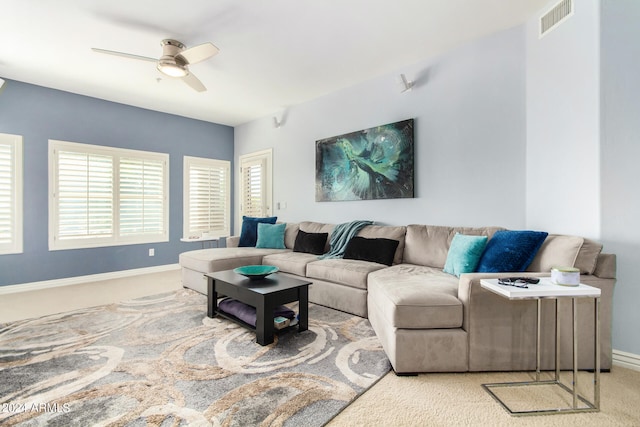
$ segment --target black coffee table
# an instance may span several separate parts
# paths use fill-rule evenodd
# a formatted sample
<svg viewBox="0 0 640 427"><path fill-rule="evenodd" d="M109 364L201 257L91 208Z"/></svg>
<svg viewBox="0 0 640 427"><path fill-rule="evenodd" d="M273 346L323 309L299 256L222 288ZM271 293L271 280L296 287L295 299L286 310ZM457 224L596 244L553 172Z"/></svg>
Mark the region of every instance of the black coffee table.
<svg viewBox="0 0 640 427"><path fill-rule="evenodd" d="M274 341L274 309L279 305L299 301L298 332L308 330L308 287L312 282L297 279L277 273L272 274L263 279L257 280L252 280L236 273L232 270L227 270L206 274L208 285L208 317L212 318L217 315L233 321L256 332L256 341L262 346L270 344ZM235 299L256 308L256 326L250 325L233 316L218 310L217 302L219 294Z"/></svg>

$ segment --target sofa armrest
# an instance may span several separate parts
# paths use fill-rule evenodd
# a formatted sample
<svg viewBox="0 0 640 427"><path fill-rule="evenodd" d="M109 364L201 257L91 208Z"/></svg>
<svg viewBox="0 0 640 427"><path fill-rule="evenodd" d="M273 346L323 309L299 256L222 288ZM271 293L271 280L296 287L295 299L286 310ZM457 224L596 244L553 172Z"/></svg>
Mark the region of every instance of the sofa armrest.
<svg viewBox="0 0 640 427"><path fill-rule="evenodd" d="M238 247L240 238L240 236L230 236L226 238L226 247Z"/></svg>
<svg viewBox="0 0 640 427"><path fill-rule="evenodd" d="M480 300L473 302L480 304L481 299L486 295L497 296L494 293L481 287L480 280L485 279L508 277L548 277L550 273L532 272L510 272L506 273L476 273L462 274L459 281L458 292L458 299L463 303L463 329L469 331L471 317L471 300L479 295Z"/></svg>
<svg viewBox="0 0 640 427"><path fill-rule="evenodd" d="M614 254L601 253L598 257L597 263L593 275L605 279L615 279L617 266L616 265L616 255Z"/></svg>
<svg viewBox="0 0 640 427"><path fill-rule="evenodd" d="M481 279L518 276L548 277L549 273L534 272L520 273L474 273L460 275L458 298L463 302L463 329L467 332L469 341L469 371L520 370L535 369L537 302L531 299L510 300L483 288L480 283ZM594 275L581 275L581 283L601 288L600 309L601 353L600 360L602 369L610 369L612 362L611 331L613 289L615 284L615 279L598 277ZM542 348L542 369L553 369L554 359L555 304L553 299L543 299L541 308ZM557 303L559 308L559 320L561 328L561 369L570 369L572 365L572 300L568 298L559 298ZM577 298L577 305L579 340L581 348L593 348L594 304L592 298ZM594 369L593 351L581 351L579 355L579 369Z"/></svg>

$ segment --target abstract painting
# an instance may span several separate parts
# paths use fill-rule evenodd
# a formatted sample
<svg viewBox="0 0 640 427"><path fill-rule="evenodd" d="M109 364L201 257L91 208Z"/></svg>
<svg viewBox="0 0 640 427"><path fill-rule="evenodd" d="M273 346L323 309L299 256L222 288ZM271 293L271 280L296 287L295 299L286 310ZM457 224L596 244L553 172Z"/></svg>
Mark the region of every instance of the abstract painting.
<svg viewBox="0 0 640 427"><path fill-rule="evenodd" d="M406 198L414 198L414 157L413 153L414 137L414 119L406 120L316 141L316 201L343 201Z"/></svg>

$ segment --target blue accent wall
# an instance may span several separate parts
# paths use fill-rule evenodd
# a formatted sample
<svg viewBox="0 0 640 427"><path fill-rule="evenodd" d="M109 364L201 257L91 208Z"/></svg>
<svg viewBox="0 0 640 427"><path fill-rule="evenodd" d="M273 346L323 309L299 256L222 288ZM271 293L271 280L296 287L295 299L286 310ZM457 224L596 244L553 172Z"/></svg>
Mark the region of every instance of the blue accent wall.
<svg viewBox="0 0 640 427"><path fill-rule="evenodd" d="M233 161L234 147L234 129L230 127L129 106L19 82L8 80L0 94L0 133L23 135L24 165L24 249L22 254L0 255L0 286L41 281L177 263L179 252L198 248L195 243L180 243L183 227L183 156L187 155ZM161 243L117 246L86 249L49 251L48 246L48 139L167 153L170 155L170 211L169 215L170 241ZM154 258L148 255L150 247L156 249Z"/></svg>

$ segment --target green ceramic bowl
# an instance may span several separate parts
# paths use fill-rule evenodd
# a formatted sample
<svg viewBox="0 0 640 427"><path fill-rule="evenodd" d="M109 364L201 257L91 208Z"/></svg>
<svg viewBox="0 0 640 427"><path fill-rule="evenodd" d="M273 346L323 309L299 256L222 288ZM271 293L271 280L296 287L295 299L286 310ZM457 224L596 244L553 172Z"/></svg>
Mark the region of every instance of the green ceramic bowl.
<svg viewBox="0 0 640 427"><path fill-rule="evenodd" d="M275 266L265 265L249 265L236 268L233 271L238 274L242 275L249 278L249 279L256 280L262 279L271 274L279 271L279 268Z"/></svg>

